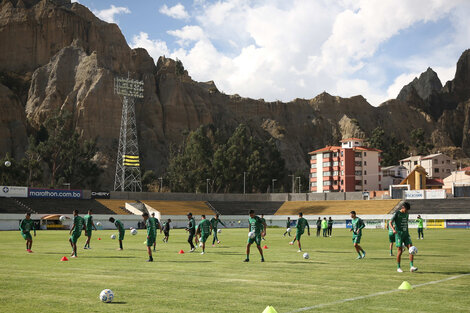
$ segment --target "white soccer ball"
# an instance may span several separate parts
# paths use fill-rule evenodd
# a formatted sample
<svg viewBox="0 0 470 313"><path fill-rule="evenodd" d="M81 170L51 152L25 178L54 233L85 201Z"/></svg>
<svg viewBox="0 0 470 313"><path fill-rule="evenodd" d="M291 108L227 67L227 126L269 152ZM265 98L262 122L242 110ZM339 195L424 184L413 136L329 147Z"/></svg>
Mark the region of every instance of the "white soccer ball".
<svg viewBox="0 0 470 313"><path fill-rule="evenodd" d="M132 235L136 235L137 234L137 230L136 229L132 229L131 232Z"/></svg>
<svg viewBox="0 0 470 313"><path fill-rule="evenodd" d="M106 290L101 291L100 296L99 296L101 301L107 303L109 303L113 301L114 295L113 291L109 289L104 289Z"/></svg>
<svg viewBox="0 0 470 313"><path fill-rule="evenodd" d="M5 161L4 165L7 167L10 167L11 166L11 162L9 161Z"/></svg>
<svg viewBox="0 0 470 313"><path fill-rule="evenodd" d="M62 222L66 221L66 216L63 215L59 217L59 220Z"/></svg>
<svg viewBox="0 0 470 313"><path fill-rule="evenodd" d="M219 229L218 228L217 233L221 233L222 231L223 230Z"/></svg>
<svg viewBox="0 0 470 313"><path fill-rule="evenodd" d="M291 228L287 228L286 230L287 232L291 232Z"/></svg>
<svg viewBox="0 0 470 313"><path fill-rule="evenodd" d="M97 222L96 225L98 227L102 226L102 223L101 222Z"/></svg>
<svg viewBox="0 0 470 313"><path fill-rule="evenodd" d="M249 232L248 235L249 238L251 239L255 238L255 232Z"/></svg>
<svg viewBox="0 0 470 313"><path fill-rule="evenodd" d="M128 228L131 230L136 229L133 227Z"/></svg>
<svg viewBox="0 0 470 313"><path fill-rule="evenodd" d="M304 253L303 256L304 259L309 259L309 254L308 253Z"/></svg>
<svg viewBox="0 0 470 313"><path fill-rule="evenodd" d="M415 255L419 252L418 251L417 247L413 246L412 245L409 249L409 254L414 255Z"/></svg>
<svg viewBox="0 0 470 313"><path fill-rule="evenodd" d="M114 234L113 233L110 237L112 238L110 239L114 239L112 240L116 239L116 235Z"/></svg>

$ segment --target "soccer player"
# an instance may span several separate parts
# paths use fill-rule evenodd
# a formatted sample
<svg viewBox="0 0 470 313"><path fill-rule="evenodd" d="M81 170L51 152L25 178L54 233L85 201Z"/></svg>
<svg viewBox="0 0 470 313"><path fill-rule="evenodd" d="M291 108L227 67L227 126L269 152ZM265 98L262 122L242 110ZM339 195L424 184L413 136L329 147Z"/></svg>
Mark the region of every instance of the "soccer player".
<svg viewBox="0 0 470 313"><path fill-rule="evenodd" d="M217 244L220 244L220 242L218 239L218 235L217 233L218 229L218 225L219 223L226 227L226 226L219 218L219 214L217 214L210 220L213 236L212 246L214 246L216 241L217 241Z"/></svg>
<svg viewBox="0 0 470 313"><path fill-rule="evenodd" d="M261 221L260 217L256 216L254 210L250 210L249 213L250 218L249 219L249 230L255 234L254 238L248 238L246 250L246 258L243 262L249 262L250 248L253 243L256 243L259 252L261 256L261 262L265 262L262 249L260 245L261 243L261 238L265 236L267 227L266 223Z"/></svg>
<svg viewBox="0 0 470 313"><path fill-rule="evenodd" d="M323 237L327 237L328 226L328 222L325 216L321 223L322 233Z"/></svg>
<svg viewBox="0 0 470 313"><path fill-rule="evenodd" d="M78 215L78 210L74 210L73 213L74 216L73 225L69 232L70 236L69 241L73 249L71 256L71 257L76 258L77 256L77 243L78 239L81 235L82 229L86 228L85 227L84 219Z"/></svg>
<svg viewBox="0 0 470 313"><path fill-rule="evenodd" d="M160 228L159 225L158 219L154 218L156 217L149 217L149 214L146 212L142 214L143 219L147 229L147 239L146 244L147 246L147 250L149 258L146 262L153 262L152 250L151 247L155 245L157 233L157 228ZM155 247L154 249L155 252Z"/></svg>
<svg viewBox="0 0 470 313"><path fill-rule="evenodd" d="M264 214L261 214L261 218L260 218L262 223L266 224L266 221L264 217ZM262 240L267 240L263 237L265 236L262 236Z"/></svg>
<svg viewBox="0 0 470 313"><path fill-rule="evenodd" d="M320 217L319 216L317 222L316 220L317 231L316 236L318 237L320 236L321 224L322 222Z"/></svg>
<svg viewBox="0 0 470 313"><path fill-rule="evenodd" d="M420 239L424 239L424 231L423 233L424 225L424 221L419 214L416 220L416 221L418 224L418 240Z"/></svg>
<svg viewBox="0 0 470 313"><path fill-rule="evenodd" d="M160 229L160 234L163 230L164 236L163 242L167 243L169 238L169 234L170 228L171 219L167 219L167 221L163 223L163 227L164 228Z"/></svg>
<svg viewBox="0 0 470 313"><path fill-rule="evenodd" d="M87 215L86 214L84 218L85 226L85 235L87 236L87 240L85 244L84 249L91 249L90 244L90 242L92 234L92 229L94 228L96 232L97 229L93 221L92 212L91 208L90 210L89 208Z"/></svg>
<svg viewBox="0 0 470 313"><path fill-rule="evenodd" d="M304 217L303 219L303 214L301 211L298 216L299 216L299 218L297 222L296 231L296 236L293 241L288 244L293 245L296 240L297 240L299 249L297 252L301 252L302 251L301 247L301 243L300 241L301 237L304 232L305 227L307 227L308 231L308 235L310 236L310 231L308 222Z"/></svg>
<svg viewBox="0 0 470 313"><path fill-rule="evenodd" d="M395 239L397 250L397 272L402 273L401 265L402 245L406 246L408 249L412 246L412 242L408 230L408 220L409 216L408 212L410 209L410 205L408 202L404 202L400 210L396 212L390 220L389 224L393 231L395 235ZM414 272L419 269L413 265L414 255L410 254L409 256L410 264L410 272Z"/></svg>
<svg viewBox="0 0 470 313"><path fill-rule="evenodd" d="M32 238L30 231L33 230L34 232L34 236L36 236L36 230L34 225L34 221L31 219L31 215L29 212L25 214L25 218L20 222L19 228L21 232L22 237L26 240L26 251L29 253L33 253L32 249L31 251L33 239Z"/></svg>
<svg viewBox="0 0 470 313"><path fill-rule="evenodd" d="M352 239L354 247L355 248L358 255L357 259L361 259L365 258L366 254L366 253L360 245L359 245L361 240L362 234L362 230L365 226L365 225L362 219L358 217L357 216L355 211L351 211L352 225L351 229L349 230L353 232L353 234ZM362 256L361 254L362 251Z"/></svg>
<svg viewBox="0 0 470 313"><path fill-rule="evenodd" d="M156 217L155 218L155 214L154 211L151 215L151 218L155 219L156 223L156 229L160 229L160 234L161 232L161 227L160 223ZM155 230L155 240L153 244L153 250L155 253L156 249L156 236L157 232ZM153 222L152 223L155 221L153 220L152 220Z"/></svg>
<svg viewBox="0 0 470 313"><path fill-rule="evenodd" d="M329 217L328 222L328 237L331 237L332 235L332 233L333 221L331 217Z"/></svg>
<svg viewBox="0 0 470 313"><path fill-rule="evenodd" d="M202 219L199 223L197 227L197 231L196 236L199 235L200 237L200 242L202 242L202 250L201 255L205 254L205 244L210 234L213 229L212 227L212 223L208 220L207 220L205 215L201 215Z"/></svg>
<svg viewBox="0 0 470 313"><path fill-rule="evenodd" d="M115 225L119 232L119 244L120 248L117 250L123 250L123 246L122 242L124 239L125 233L125 229L123 223L119 220L115 220L112 216L111 218L110 216L109 221Z"/></svg>
<svg viewBox="0 0 470 313"><path fill-rule="evenodd" d="M193 252L195 251L195 247L193 243L193 241L195 234L195 226L196 228L194 217L193 219L192 213L188 213L187 215L188 219L188 223L186 228L185 229L187 232L188 230L188 240L187 240L190 245L191 250L188 252Z"/></svg>
<svg viewBox="0 0 470 313"><path fill-rule="evenodd" d="M387 227L389 240L390 246L390 256L393 256L393 245L395 242L395 233L394 235L393 230L390 226L389 223L387 223Z"/></svg>
<svg viewBox="0 0 470 313"><path fill-rule="evenodd" d="M289 233L287 230L289 229L290 231L291 222L290 217L287 218L286 227L286 232L283 234L284 238L286 234L288 234L290 238L291 235L289 230Z"/></svg>

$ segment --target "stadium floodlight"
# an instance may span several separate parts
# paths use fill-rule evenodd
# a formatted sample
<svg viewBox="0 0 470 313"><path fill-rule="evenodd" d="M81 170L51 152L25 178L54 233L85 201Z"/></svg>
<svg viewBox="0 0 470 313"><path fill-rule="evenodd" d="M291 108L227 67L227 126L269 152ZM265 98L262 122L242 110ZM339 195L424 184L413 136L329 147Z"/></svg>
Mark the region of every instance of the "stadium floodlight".
<svg viewBox="0 0 470 313"><path fill-rule="evenodd" d="M123 102L121 123L119 143L116 166L114 191L142 191L140 164L140 159L138 143L134 100L135 102L135 98L142 99L144 96L144 82L129 78L116 77L114 81L114 90L115 94L122 96Z"/></svg>

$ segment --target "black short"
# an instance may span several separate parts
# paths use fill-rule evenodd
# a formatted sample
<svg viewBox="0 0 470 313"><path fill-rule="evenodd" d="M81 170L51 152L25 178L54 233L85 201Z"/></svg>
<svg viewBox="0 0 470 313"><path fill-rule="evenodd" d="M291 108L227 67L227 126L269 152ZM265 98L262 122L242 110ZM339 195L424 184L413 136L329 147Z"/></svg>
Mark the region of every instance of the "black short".
<svg viewBox="0 0 470 313"><path fill-rule="evenodd" d="M164 231L164 236L167 237L169 236L169 232Z"/></svg>

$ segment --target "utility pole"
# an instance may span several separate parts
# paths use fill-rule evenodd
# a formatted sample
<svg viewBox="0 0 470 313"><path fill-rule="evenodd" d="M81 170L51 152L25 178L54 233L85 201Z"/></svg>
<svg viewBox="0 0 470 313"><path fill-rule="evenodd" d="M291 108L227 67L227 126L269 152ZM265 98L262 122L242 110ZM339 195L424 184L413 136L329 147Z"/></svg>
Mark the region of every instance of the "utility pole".
<svg viewBox="0 0 470 313"><path fill-rule="evenodd" d="M274 193L274 184L276 180L277 182L277 179L272 179L272 193Z"/></svg>
<svg viewBox="0 0 470 313"><path fill-rule="evenodd" d="M244 174L244 177L243 190L244 195L246 192L246 172L242 173Z"/></svg>
<svg viewBox="0 0 470 313"><path fill-rule="evenodd" d="M209 191L209 183L210 179L206 179L206 192L208 195Z"/></svg>
<svg viewBox="0 0 470 313"><path fill-rule="evenodd" d="M160 180L160 192L162 192L163 184L163 177L159 177L158 179Z"/></svg>
<svg viewBox="0 0 470 313"><path fill-rule="evenodd" d="M291 175L289 175L287 176L292 177L292 193L296 192L295 191L295 179L293 174Z"/></svg>
<svg viewBox="0 0 470 313"><path fill-rule="evenodd" d="M297 177L298 181L298 193L302 192L301 191L301 185L300 178L302 177Z"/></svg>

